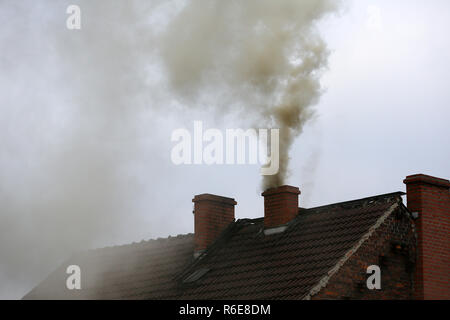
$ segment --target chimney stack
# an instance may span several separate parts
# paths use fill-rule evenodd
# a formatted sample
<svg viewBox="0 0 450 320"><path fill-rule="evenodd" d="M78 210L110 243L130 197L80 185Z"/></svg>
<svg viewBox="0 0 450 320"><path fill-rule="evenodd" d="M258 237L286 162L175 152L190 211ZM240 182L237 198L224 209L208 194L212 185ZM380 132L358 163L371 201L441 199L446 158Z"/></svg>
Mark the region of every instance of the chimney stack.
<svg viewBox="0 0 450 320"><path fill-rule="evenodd" d="M200 195L196 195L193 200L194 204L195 233L194 237L195 245L195 255L198 256L210 245L214 242L228 225L234 221L235 217L234 208L237 203L234 199L208 194L204 194Z"/></svg>
<svg viewBox="0 0 450 320"><path fill-rule="evenodd" d="M265 229L270 229L284 226L293 220L297 215L299 210L298 199L300 192L299 188L290 186L282 186L276 188L270 189L262 193L264 200L264 225Z"/></svg>
<svg viewBox="0 0 450 320"><path fill-rule="evenodd" d="M415 299L450 299L450 197L449 192L450 184L449 180L442 179L421 174L409 176L404 180L407 190L407 206L410 211L414 213L418 213L418 218L415 222L416 229L418 236L417 261L415 276Z"/></svg>

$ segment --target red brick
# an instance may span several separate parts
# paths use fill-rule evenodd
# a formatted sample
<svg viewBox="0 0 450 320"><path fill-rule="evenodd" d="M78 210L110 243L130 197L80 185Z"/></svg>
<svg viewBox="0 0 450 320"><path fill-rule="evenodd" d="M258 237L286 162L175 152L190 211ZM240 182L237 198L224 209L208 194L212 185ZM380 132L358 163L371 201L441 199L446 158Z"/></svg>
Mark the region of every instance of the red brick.
<svg viewBox="0 0 450 320"><path fill-rule="evenodd" d="M416 299L450 299L450 236L449 232L450 222L450 198L449 194L450 182L447 180L420 174L407 177L404 181L407 189L408 210L419 213L419 217L415 223L418 236L417 261L417 265L415 277L415 290L414 294Z"/></svg>
<svg viewBox="0 0 450 320"><path fill-rule="evenodd" d="M281 187L270 189L261 194L264 196L264 224L265 228L272 228L284 225L290 222L297 216L299 208L298 201L298 197L300 193L299 189L297 187L287 186L281 186Z"/></svg>
<svg viewBox="0 0 450 320"><path fill-rule="evenodd" d="M200 252L204 250L214 242L228 225L234 221L235 217L234 208L237 203L234 199L208 194L196 195L193 200L194 204L195 236L194 234L195 250L196 252Z"/></svg>

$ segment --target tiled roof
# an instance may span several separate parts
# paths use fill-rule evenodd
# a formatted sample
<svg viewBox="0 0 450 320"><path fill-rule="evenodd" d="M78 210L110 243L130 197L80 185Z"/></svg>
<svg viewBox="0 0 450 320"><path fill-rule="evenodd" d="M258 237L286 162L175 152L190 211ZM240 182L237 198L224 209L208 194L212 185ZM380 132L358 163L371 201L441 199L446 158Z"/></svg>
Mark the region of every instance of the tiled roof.
<svg viewBox="0 0 450 320"><path fill-rule="evenodd" d="M194 244L192 234L164 239L154 240L129 245L93 250L69 260L27 295L25 299L42 298L146 299L303 299L339 263L384 216L391 213L398 207L404 208L401 199L402 192L309 209L299 209L299 214L283 233L266 236L263 231L263 219L249 219L239 220L231 224L217 241L199 258L193 259ZM82 290L67 290L65 280L68 276L64 271L69 264L75 264L81 266Z"/></svg>
<svg viewBox="0 0 450 320"><path fill-rule="evenodd" d="M144 293L146 298L153 299L168 299L175 298L177 284L173 279L190 263L194 260L193 255L194 247L193 234L188 234L175 237L146 241L120 246L92 250L75 256L64 263L44 281L23 298L26 299L125 299L131 296L135 298ZM81 290L68 290L66 286L66 280L69 276L65 269L70 265L79 265L81 270Z"/></svg>

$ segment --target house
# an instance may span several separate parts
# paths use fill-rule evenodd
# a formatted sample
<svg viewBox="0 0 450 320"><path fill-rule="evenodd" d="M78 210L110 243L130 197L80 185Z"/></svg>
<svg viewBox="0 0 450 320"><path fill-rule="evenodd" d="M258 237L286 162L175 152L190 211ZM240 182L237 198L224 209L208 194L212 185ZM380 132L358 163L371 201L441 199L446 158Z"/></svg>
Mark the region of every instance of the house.
<svg viewBox="0 0 450 320"><path fill-rule="evenodd" d="M450 181L420 174L407 177L404 181L406 185L407 207L402 201L403 191L313 208L299 208L299 189L290 185L264 191L264 217L257 219L241 219L236 221L234 215L236 200L209 194L198 195L193 198L194 206L195 233L94 250L73 256L25 296L24 299L450 299ZM66 272L69 265L80 266L81 289L69 290L66 283L69 276ZM368 288L369 266L378 266L381 278L381 289Z"/></svg>

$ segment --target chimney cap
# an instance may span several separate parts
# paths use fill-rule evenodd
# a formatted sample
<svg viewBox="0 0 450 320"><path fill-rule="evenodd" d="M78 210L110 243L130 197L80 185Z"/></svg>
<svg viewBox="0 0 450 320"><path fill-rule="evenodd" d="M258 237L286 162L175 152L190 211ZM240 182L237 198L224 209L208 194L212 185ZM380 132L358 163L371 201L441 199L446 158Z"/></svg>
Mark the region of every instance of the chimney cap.
<svg viewBox="0 0 450 320"><path fill-rule="evenodd" d="M262 196L266 196L275 194L284 193L291 193L299 195L301 193L298 187L288 186L290 185L286 185L278 187L274 188L271 188L267 190L262 193Z"/></svg>
<svg viewBox="0 0 450 320"><path fill-rule="evenodd" d="M406 184L422 183L437 186L439 187L450 188L450 181L448 180L422 174L417 174L415 175L411 175L406 177L406 178L403 182Z"/></svg>
<svg viewBox="0 0 450 320"><path fill-rule="evenodd" d="M230 198L216 195L210 194L202 194L200 195L196 195L192 200L192 202L209 201L217 202L232 205L236 205L237 203L234 198Z"/></svg>

